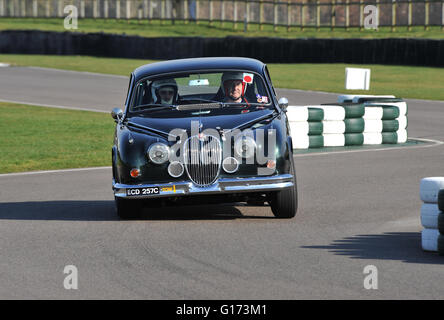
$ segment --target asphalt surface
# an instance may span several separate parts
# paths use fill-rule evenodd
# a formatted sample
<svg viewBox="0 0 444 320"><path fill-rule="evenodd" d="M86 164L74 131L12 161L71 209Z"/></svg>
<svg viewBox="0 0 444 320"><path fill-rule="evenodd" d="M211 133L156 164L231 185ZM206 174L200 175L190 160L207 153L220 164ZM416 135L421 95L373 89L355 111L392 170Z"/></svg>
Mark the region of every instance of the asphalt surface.
<svg viewBox="0 0 444 320"><path fill-rule="evenodd" d="M145 213L140 221L119 221L115 213L111 183L110 168L0 175L0 299L276 299L443 299L444 257L421 250L419 182L423 177L443 176L444 145L428 143L415 146L381 151L365 150L344 153L295 155L299 194L299 211L293 220L279 220L274 218L269 207L224 205L191 207L171 207ZM0 68L0 99L40 104L107 111L123 103L127 87L127 78L27 68ZM444 103L409 100L409 137L444 141ZM278 90L278 94L287 96L292 104L316 104L336 101L336 95L292 90ZM63 271L66 265L74 265L78 268L79 285L77 290L66 290L63 285L66 275ZM372 264L378 269L378 290L364 289L364 268Z"/></svg>

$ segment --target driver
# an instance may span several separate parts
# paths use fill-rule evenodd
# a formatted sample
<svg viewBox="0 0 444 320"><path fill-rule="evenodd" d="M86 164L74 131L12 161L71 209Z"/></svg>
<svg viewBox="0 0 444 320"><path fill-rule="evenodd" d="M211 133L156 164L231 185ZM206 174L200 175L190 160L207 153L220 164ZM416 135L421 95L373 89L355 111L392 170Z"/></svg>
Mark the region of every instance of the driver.
<svg viewBox="0 0 444 320"><path fill-rule="evenodd" d="M223 90L224 96L223 102L234 103L249 103L245 97L245 93L247 85L244 81L242 72L226 72L222 75L221 82L221 86Z"/></svg>
<svg viewBox="0 0 444 320"><path fill-rule="evenodd" d="M173 79L165 79L153 81L152 86L152 94L154 101L154 103L159 104L176 104L178 100L178 87L176 81Z"/></svg>

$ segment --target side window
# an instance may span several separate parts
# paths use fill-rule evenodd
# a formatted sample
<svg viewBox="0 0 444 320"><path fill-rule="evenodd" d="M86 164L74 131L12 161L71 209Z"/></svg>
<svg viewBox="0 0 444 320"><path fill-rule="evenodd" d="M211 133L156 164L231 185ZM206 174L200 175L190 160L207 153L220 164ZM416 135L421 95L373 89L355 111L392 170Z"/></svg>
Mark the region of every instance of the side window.
<svg viewBox="0 0 444 320"><path fill-rule="evenodd" d="M131 73L130 77L127 93L125 103L125 105L128 105L130 93L131 85L133 81L134 75L132 74Z"/></svg>
<svg viewBox="0 0 444 320"><path fill-rule="evenodd" d="M269 72L267 66L265 66L265 72L269 82L270 82L272 90L273 90L273 93L276 97L276 93L273 85L272 84L271 78L269 74Z"/></svg>

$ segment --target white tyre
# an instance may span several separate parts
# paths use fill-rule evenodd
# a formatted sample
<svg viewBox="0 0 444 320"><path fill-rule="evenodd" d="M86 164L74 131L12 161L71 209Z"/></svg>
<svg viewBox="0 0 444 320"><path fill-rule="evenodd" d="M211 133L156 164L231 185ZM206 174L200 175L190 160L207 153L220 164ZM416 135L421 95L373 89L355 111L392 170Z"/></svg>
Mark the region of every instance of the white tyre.
<svg viewBox="0 0 444 320"><path fill-rule="evenodd" d="M288 106L287 109L287 117L289 122L307 121L309 116L308 108L304 106Z"/></svg>
<svg viewBox="0 0 444 320"><path fill-rule="evenodd" d="M299 122L289 122L290 129L292 137L293 136L295 136L308 135L309 131L309 124L310 123L301 121Z"/></svg>
<svg viewBox="0 0 444 320"><path fill-rule="evenodd" d="M323 133L326 134L341 134L345 133L346 126L344 121L322 121L323 125Z"/></svg>
<svg viewBox="0 0 444 320"><path fill-rule="evenodd" d="M421 179L420 186L420 198L423 202L428 203L437 203L438 201L438 194L440 189L444 189L444 177L429 177Z"/></svg>
<svg viewBox="0 0 444 320"><path fill-rule="evenodd" d="M440 211L437 204L431 203L423 203L421 207L421 223L424 228L433 229L438 229L438 216L440 213Z"/></svg>
<svg viewBox="0 0 444 320"><path fill-rule="evenodd" d="M323 134L324 140L324 147L343 146L345 146L345 135L343 134Z"/></svg>
<svg viewBox="0 0 444 320"><path fill-rule="evenodd" d="M383 114L383 108L381 107L376 107L366 106L364 116L363 115L364 120L382 120Z"/></svg>
<svg viewBox="0 0 444 320"><path fill-rule="evenodd" d="M398 137L398 141L396 142L401 143L403 143L407 142L408 137L407 134L407 130L403 129L396 131Z"/></svg>
<svg viewBox="0 0 444 320"><path fill-rule="evenodd" d="M306 107L312 108L316 108L323 109L324 111L324 120L336 121L345 119L345 111L344 107L335 105L322 105L316 106L318 105L314 105L312 106L308 106Z"/></svg>
<svg viewBox="0 0 444 320"><path fill-rule="evenodd" d="M401 116L396 119L398 122L399 126L399 130L406 129L408 125L408 123L407 116L403 115L405 116Z"/></svg>
<svg viewBox="0 0 444 320"><path fill-rule="evenodd" d="M408 114L408 108L407 103L403 101L399 102L379 102L376 101L372 102L366 102L365 105L371 105L373 104L380 105L395 106L399 108L399 116L404 116Z"/></svg>
<svg viewBox="0 0 444 320"><path fill-rule="evenodd" d="M291 137L292 135L293 148L296 149L308 149L309 147L309 136L307 135L294 135L292 131Z"/></svg>
<svg viewBox="0 0 444 320"><path fill-rule="evenodd" d="M364 145L373 145L382 144L383 140L382 133L363 133L364 139Z"/></svg>
<svg viewBox="0 0 444 320"><path fill-rule="evenodd" d="M422 233L421 234L421 239L422 249L426 251L432 251L437 252L438 250L438 243L439 231L436 229L423 229Z"/></svg>
<svg viewBox="0 0 444 320"><path fill-rule="evenodd" d="M383 130L383 124L382 120L367 120L367 118L364 122L364 133L381 133Z"/></svg>

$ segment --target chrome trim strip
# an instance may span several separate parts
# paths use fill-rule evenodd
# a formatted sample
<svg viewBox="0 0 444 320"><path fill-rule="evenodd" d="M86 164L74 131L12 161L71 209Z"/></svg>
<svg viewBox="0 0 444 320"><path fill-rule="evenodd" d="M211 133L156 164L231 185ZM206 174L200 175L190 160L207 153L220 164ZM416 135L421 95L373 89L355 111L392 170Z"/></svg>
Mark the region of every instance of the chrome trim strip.
<svg viewBox="0 0 444 320"><path fill-rule="evenodd" d="M190 182L184 182L159 184L130 185L115 183L113 180L113 187L115 197L141 199L164 197L173 197L189 195L210 194L224 194L228 193L276 191L293 186L293 177L290 173L276 176L266 177L242 178L222 178L212 185L204 187L199 187ZM148 188L151 187L158 187L162 190L159 194L142 196L127 196L126 190L134 188Z"/></svg>

